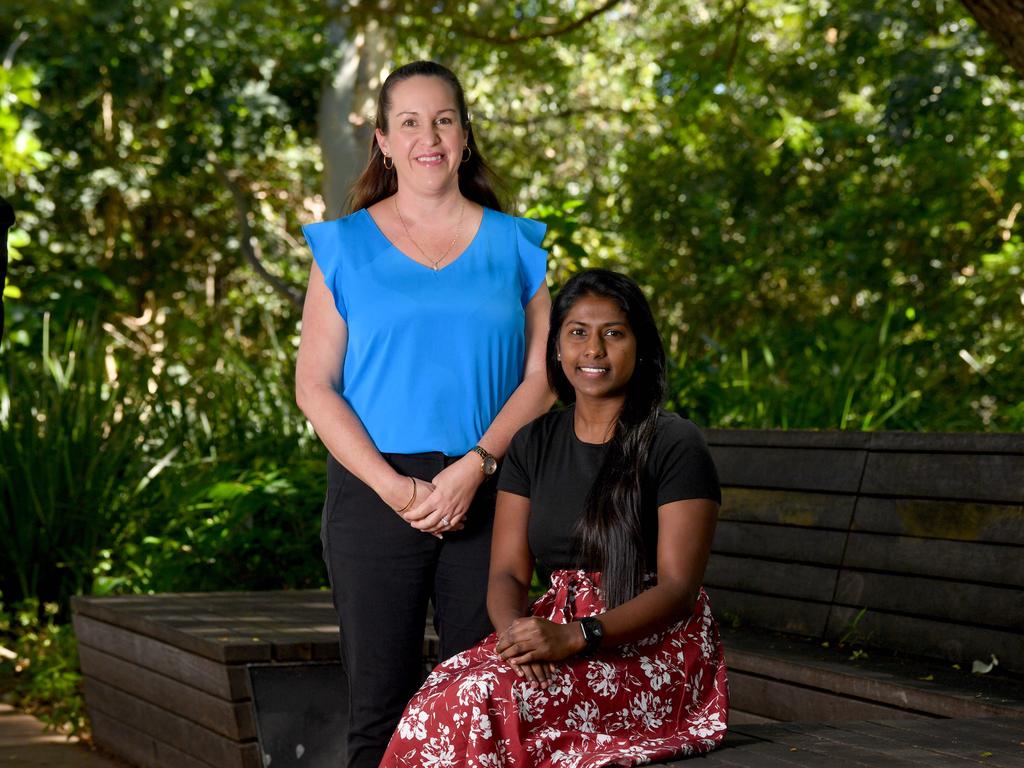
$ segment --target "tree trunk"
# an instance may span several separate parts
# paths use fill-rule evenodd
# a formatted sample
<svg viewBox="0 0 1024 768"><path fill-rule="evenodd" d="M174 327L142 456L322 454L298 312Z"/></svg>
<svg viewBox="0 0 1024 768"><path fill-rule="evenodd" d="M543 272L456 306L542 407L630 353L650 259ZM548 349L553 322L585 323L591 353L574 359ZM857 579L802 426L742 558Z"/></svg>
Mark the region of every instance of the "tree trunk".
<svg viewBox="0 0 1024 768"><path fill-rule="evenodd" d="M341 214L349 188L365 165L373 130L373 114L380 71L386 60L385 36L379 26L372 24L357 32L352 29L348 19L340 13L328 28L328 39L343 51L335 71L323 84L319 104L318 133L323 165L322 191L326 209L324 218L334 218Z"/></svg>
<svg viewBox="0 0 1024 768"><path fill-rule="evenodd" d="M1024 0L963 0L964 5L1007 58L1009 62L1020 75L1024 77Z"/></svg>

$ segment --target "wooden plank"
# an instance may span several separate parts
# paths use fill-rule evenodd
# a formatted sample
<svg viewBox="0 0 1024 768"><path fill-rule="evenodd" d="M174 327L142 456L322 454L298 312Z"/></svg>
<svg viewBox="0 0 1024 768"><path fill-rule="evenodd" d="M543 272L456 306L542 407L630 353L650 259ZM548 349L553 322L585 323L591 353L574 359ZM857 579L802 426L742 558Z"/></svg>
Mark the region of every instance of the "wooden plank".
<svg viewBox="0 0 1024 768"><path fill-rule="evenodd" d="M818 745L809 742L799 747L788 744L787 740L792 738L792 734L786 731L780 723L770 725L737 726L726 738L727 744L730 735L749 736L755 737L761 741L743 745L735 754L749 755L758 759L751 762L752 768L760 768L762 757L769 757L784 764L806 768L866 768L864 763L834 754ZM878 768L874 764L870 768Z"/></svg>
<svg viewBox="0 0 1024 768"><path fill-rule="evenodd" d="M958 671L943 663L926 663L874 653L852 657L848 649L843 651L811 641L788 638L750 630L738 630L722 627L720 631L730 672L737 671L907 710L936 717L1024 717L1024 689L1018 683L998 677L973 675L966 671Z"/></svg>
<svg viewBox="0 0 1024 768"><path fill-rule="evenodd" d="M923 577L850 570L840 570L835 599L836 605L909 615L958 623L1019 630L1024 628L1024 590Z"/></svg>
<svg viewBox="0 0 1024 768"><path fill-rule="evenodd" d="M989 727L986 720L941 720L906 722L902 721L886 721L883 725L893 730L897 735L927 749L943 759L951 756L979 762L992 766L1020 766L1024 761L1024 752L1013 738Z"/></svg>
<svg viewBox="0 0 1024 768"><path fill-rule="evenodd" d="M858 531L897 534L917 537L993 543L1024 546L1024 507L1017 505L990 504L968 501L942 501L938 500L861 497L858 501L852 527Z"/></svg>
<svg viewBox="0 0 1024 768"><path fill-rule="evenodd" d="M75 632L78 642L156 672L223 699L235 701L247 700L251 698L246 670L241 666L228 666L188 652L151 638L95 620L81 614L76 614L73 619Z"/></svg>
<svg viewBox="0 0 1024 768"><path fill-rule="evenodd" d="M110 718L175 746L198 760L220 768L263 768L258 746L255 741L237 742L227 739L183 718L132 696L91 678L85 678L84 685L86 698L89 710L101 712Z"/></svg>
<svg viewBox="0 0 1024 768"><path fill-rule="evenodd" d="M186 718L230 739L237 741L256 738L256 733L252 702L230 702L174 680L80 643L78 647L81 671L86 676L123 691Z"/></svg>
<svg viewBox="0 0 1024 768"><path fill-rule="evenodd" d="M719 514L719 520L772 523L813 528L828 528L845 531L849 527L856 499L855 495L816 493L788 490L755 489L735 487L724 487L723 491L723 501Z"/></svg>
<svg viewBox="0 0 1024 768"><path fill-rule="evenodd" d="M849 535L844 562L846 569L884 571L910 575L937 576L1020 588L1024 588L1024 548L992 544L928 539L854 532Z"/></svg>
<svg viewBox="0 0 1024 768"><path fill-rule="evenodd" d="M853 640L889 650L949 660L969 669L972 661L978 659L988 662L991 654L995 654L1000 662L999 671L1024 672L1024 644L1021 633L961 625L953 627L947 622L866 610L857 621ZM859 614L859 609L835 606L828 620L827 637L833 641L847 634Z"/></svg>
<svg viewBox="0 0 1024 768"><path fill-rule="evenodd" d="M813 448L754 448L742 446L710 446L722 485L774 489L785 489L839 493L853 493L857 491L866 457L866 451L846 450L824 450Z"/></svg>
<svg viewBox="0 0 1024 768"><path fill-rule="evenodd" d="M847 533L843 531L820 530L808 528L718 520L712 548L713 553L764 558L806 564L818 564L838 567L842 559Z"/></svg>
<svg viewBox="0 0 1024 768"><path fill-rule="evenodd" d="M932 766L939 764L955 767L976 764L975 761L952 755L941 755L923 745L919 746L906 739L902 731L881 723L861 721L842 721L827 724L828 726L851 736L863 739L865 743L875 744L880 756L894 754L918 761L925 765ZM893 721L883 721L889 723Z"/></svg>
<svg viewBox="0 0 1024 768"><path fill-rule="evenodd" d="M867 449L875 433L835 430L792 430L718 429L713 428L704 430L706 440L710 446L737 446L828 449Z"/></svg>
<svg viewBox="0 0 1024 768"><path fill-rule="evenodd" d="M730 703L740 709L778 721L827 721L832 720L913 717L917 715L880 704L855 699L742 672L736 669L729 669Z"/></svg>
<svg viewBox="0 0 1024 768"><path fill-rule="evenodd" d="M1024 504L1024 455L1002 454L945 454L882 452L872 452L868 456L861 492L866 495L965 500Z"/></svg>
<svg viewBox="0 0 1024 768"><path fill-rule="evenodd" d="M314 590L235 593L180 593L151 596L124 596L108 598L78 598L72 603L76 612L146 635L202 656L227 663L259 662L277 658L284 660L301 660L319 657L331 660L337 659L337 620L328 592Z"/></svg>
<svg viewBox="0 0 1024 768"><path fill-rule="evenodd" d="M218 768L195 758L158 739L137 729L113 719L98 710L90 709L89 713L93 742L106 751L126 761L137 768Z"/></svg>
<svg viewBox="0 0 1024 768"><path fill-rule="evenodd" d="M924 764L935 765L930 757L909 755L903 750L883 750L878 742L869 742L854 734L848 734L838 730L828 723L802 724L790 724L782 723L778 725L788 733L778 740L790 748L805 749L809 747L856 761L864 766L875 766L883 764L888 768L916 768Z"/></svg>
<svg viewBox="0 0 1024 768"><path fill-rule="evenodd" d="M826 603L831 601L837 576L837 569L821 566L770 561L751 557L735 557L715 552L709 560L705 575L705 584L710 587L736 589L750 589L767 595L810 600Z"/></svg>
<svg viewBox="0 0 1024 768"><path fill-rule="evenodd" d="M905 451L967 453L995 453L1024 454L1024 435L1017 433L938 433L916 432L871 432L868 447L874 451Z"/></svg>
<svg viewBox="0 0 1024 768"><path fill-rule="evenodd" d="M823 638L829 611L829 605L779 597L756 594L707 585L707 589L715 615L722 625L745 625L810 637Z"/></svg>

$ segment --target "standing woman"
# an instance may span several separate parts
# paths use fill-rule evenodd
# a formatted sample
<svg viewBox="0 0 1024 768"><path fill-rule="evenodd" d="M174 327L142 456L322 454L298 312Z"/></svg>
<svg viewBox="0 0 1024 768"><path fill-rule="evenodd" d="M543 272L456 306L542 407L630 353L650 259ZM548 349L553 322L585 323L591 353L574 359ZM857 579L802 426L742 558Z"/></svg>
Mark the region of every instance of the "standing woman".
<svg viewBox="0 0 1024 768"><path fill-rule="evenodd" d="M543 359L551 298L545 285L546 253L540 246L546 227L540 223L503 214L472 132L462 88L454 73L434 62L419 61L400 67L388 76L378 96L375 133L367 166L351 190L348 216L303 227L314 257L304 309L296 377L296 400L328 450L328 486L322 528L324 554L341 629L341 649L349 680L348 766L377 766L404 706L421 681L423 631L428 602L433 600L442 660L471 646L491 631L485 606L497 465L517 429L549 408L554 398L546 381Z"/></svg>

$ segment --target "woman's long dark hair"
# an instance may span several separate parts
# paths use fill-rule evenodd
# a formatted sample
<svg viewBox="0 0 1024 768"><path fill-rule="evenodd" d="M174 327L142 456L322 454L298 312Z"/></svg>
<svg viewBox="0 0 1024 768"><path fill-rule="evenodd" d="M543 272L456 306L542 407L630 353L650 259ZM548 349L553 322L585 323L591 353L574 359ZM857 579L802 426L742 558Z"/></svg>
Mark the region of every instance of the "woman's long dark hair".
<svg viewBox="0 0 1024 768"><path fill-rule="evenodd" d="M452 89L463 128L467 133L467 144L471 152L469 158L459 166L459 189L465 197L481 205L499 211L503 210L495 190L500 182L484 159L477 145L470 121L463 89L455 74L442 65L429 61L416 61L399 67L388 75L377 97L375 127L385 134L389 132L388 113L391 107L391 91L396 84L415 76L439 77ZM371 141L368 164L350 189L345 214L370 206L394 194L398 187L396 171L384 167L384 156L374 135Z"/></svg>
<svg viewBox="0 0 1024 768"><path fill-rule="evenodd" d="M574 304L584 296L596 296L614 300L625 313L636 340L637 356L635 370L627 386L626 397L601 468L588 494L578 530L582 546L580 568L602 571L602 587L607 607L612 609L638 594L649 565L646 560L641 519L642 484L659 414L666 390L664 348L649 305L639 286L626 276L605 269L590 269L573 276L559 292L552 306L546 361L548 381L564 404L575 402L575 392L562 371L557 345L563 322Z"/></svg>

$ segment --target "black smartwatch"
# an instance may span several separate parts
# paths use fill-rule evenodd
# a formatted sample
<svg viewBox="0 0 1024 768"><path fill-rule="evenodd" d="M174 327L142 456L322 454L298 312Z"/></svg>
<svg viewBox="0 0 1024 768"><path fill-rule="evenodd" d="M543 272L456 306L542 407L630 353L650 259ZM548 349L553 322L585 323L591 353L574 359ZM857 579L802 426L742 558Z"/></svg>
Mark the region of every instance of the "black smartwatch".
<svg viewBox="0 0 1024 768"><path fill-rule="evenodd" d="M591 654L599 648L602 642L604 635L603 626L597 617L584 617L579 620L585 642L585 648L582 654L587 655Z"/></svg>

